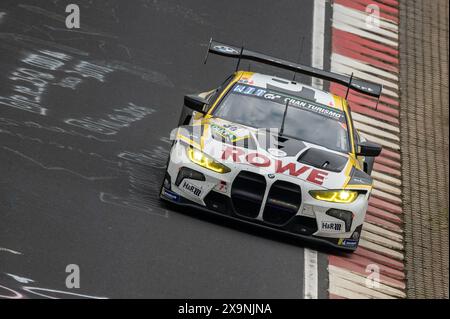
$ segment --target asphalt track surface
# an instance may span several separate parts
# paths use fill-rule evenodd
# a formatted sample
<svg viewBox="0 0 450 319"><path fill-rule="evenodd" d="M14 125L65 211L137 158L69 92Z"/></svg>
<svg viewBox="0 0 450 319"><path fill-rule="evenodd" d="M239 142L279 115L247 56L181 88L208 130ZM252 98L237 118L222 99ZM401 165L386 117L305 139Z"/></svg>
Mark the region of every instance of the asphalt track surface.
<svg viewBox="0 0 450 319"><path fill-rule="evenodd" d="M235 62L212 56L205 67L202 63L208 41L211 36L221 41L235 43L285 59L311 64L312 0L292 1L77 1L81 10L81 29L69 30L64 27L66 1L9 1L1 0L0 12L0 295L13 297L18 293L27 298L44 297L71 297L75 294L114 298L303 298L303 246L309 244L294 241L191 211L179 211L159 202L158 193L170 144L169 133L177 124L184 95L208 90L217 86L234 70ZM326 254L319 253L319 298L327 297ZM80 267L80 288L68 290L65 283L69 263ZM250 69L292 78L292 74L262 66L251 65Z"/></svg>

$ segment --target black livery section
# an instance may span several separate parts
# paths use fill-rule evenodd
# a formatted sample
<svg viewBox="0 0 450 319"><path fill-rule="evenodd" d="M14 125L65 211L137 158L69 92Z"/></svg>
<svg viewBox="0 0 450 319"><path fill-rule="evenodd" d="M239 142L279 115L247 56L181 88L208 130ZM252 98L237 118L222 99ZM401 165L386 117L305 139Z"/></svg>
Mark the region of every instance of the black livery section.
<svg viewBox="0 0 450 319"><path fill-rule="evenodd" d="M316 148L310 148L299 156L298 161L301 163L334 172L341 172L344 168L348 160L347 157L336 154L331 152Z"/></svg>
<svg viewBox="0 0 450 319"><path fill-rule="evenodd" d="M360 170L353 167L350 174L351 178L348 184L353 185L372 185L373 181L372 177L363 171Z"/></svg>

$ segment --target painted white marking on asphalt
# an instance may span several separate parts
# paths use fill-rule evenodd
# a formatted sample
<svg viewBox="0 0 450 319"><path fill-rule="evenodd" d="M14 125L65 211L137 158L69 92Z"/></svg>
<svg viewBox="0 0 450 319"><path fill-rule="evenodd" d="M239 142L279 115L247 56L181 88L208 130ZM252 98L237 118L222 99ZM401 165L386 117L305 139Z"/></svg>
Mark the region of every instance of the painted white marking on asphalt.
<svg viewBox="0 0 450 319"><path fill-rule="evenodd" d="M325 20L325 0L314 0L313 14L312 55L312 66L323 70L324 50ZM306 299L318 299L318 254L315 250L304 248L304 264L303 297ZM312 86L318 89L323 89L323 81L319 79L313 78Z"/></svg>
<svg viewBox="0 0 450 319"><path fill-rule="evenodd" d="M8 273L4 273L9 276L18 282L25 284L32 283L34 282L34 280L24 277L23 277L16 275Z"/></svg>
<svg viewBox="0 0 450 319"><path fill-rule="evenodd" d="M22 253L17 251L15 251L11 249L0 247L0 252L6 252L17 255L22 255Z"/></svg>
<svg viewBox="0 0 450 319"><path fill-rule="evenodd" d="M313 25L312 48L312 66L323 70L324 51L325 21L325 0L314 0L313 17ZM317 78L313 78L312 85L320 90L323 86L323 81Z"/></svg>
<svg viewBox="0 0 450 319"><path fill-rule="evenodd" d="M308 248L304 248L304 284L303 289L304 295L304 299L318 299L318 257L317 251Z"/></svg>
<svg viewBox="0 0 450 319"><path fill-rule="evenodd" d="M5 146L3 146L3 149L7 150L23 158L28 160L44 169L49 170L64 171L82 178L90 181L103 180L114 179L118 177L112 177L107 176L103 177L91 177L85 176L69 169L68 169L61 167L46 166L40 162L18 151Z"/></svg>
<svg viewBox="0 0 450 319"><path fill-rule="evenodd" d="M6 291L11 293L11 295L0 294L0 298L11 299L19 299L23 298L23 295L16 291L5 286L0 285L0 293L2 290L6 290Z"/></svg>
<svg viewBox="0 0 450 319"><path fill-rule="evenodd" d="M106 297L102 297L87 295L75 293L64 291L51 289L36 287L35 287L26 286L22 289L28 292L45 298L54 299L60 299L60 298L43 293L42 292L52 293L55 294L65 296L71 296L79 298L96 299L109 299Z"/></svg>

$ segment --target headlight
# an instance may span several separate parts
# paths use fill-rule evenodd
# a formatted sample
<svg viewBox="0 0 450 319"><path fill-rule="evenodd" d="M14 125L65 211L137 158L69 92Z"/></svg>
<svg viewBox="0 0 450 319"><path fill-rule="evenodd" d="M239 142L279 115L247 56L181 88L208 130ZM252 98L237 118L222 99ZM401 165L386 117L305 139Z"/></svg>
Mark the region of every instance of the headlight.
<svg viewBox="0 0 450 319"><path fill-rule="evenodd" d="M318 200L329 201L327 202L344 203L350 203L354 201L355 201L358 196L358 192L357 191L347 190L317 190L315 191L311 191L309 192L312 197Z"/></svg>
<svg viewBox="0 0 450 319"><path fill-rule="evenodd" d="M192 147L188 147L187 150L187 154L190 160L194 163L208 169L221 174L227 173L231 171L229 168L222 164L214 160L214 159L197 149Z"/></svg>

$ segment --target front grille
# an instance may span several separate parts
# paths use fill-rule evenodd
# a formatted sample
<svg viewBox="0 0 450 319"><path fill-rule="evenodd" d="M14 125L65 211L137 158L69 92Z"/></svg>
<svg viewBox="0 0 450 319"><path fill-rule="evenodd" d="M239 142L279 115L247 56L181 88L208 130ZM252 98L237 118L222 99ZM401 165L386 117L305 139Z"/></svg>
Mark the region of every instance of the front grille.
<svg viewBox="0 0 450 319"><path fill-rule="evenodd" d="M266 187L266 179L261 175L251 172L241 171L232 183L231 196L233 206L237 214L246 217L254 218L258 216L263 199Z"/></svg>
<svg viewBox="0 0 450 319"><path fill-rule="evenodd" d="M270 223L278 225L286 224L292 217L296 215L300 207L302 199L300 186L295 184L283 181L276 181L272 186L269 192L263 214L264 221Z"/></svg>

